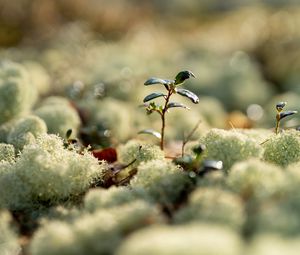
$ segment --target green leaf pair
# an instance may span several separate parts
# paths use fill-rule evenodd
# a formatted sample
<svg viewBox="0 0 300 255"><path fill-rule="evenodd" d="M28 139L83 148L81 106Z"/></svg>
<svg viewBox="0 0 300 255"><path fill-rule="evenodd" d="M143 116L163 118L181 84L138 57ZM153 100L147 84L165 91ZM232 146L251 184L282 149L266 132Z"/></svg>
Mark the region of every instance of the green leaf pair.
<svg viewBox="0 0 300 255"><path fill-rule="evenodd" d="M276 107L277 112L276 117L276 122L275 133L277 134L279 133L279 129L280 121L284 118L293 115L297 113L297 111L293 110L283 111L283 109L287 104L287 102L280 102L278 103L277 103L275 107Z"/></svg>
<svg viewBox="0 0 300 255"><path fill-rule="evenodd" d="M163 79L154 77L150 78L149 79L145 81L144 85L148 86L149 85L161 84L164 85L168 86L171 85L179 85L183 83L185 83L183 82L191 77L194 77L195 79L195 75L192 72L187 70L188 71L182 71L180 72L176 75L175 80Z"/></svg>

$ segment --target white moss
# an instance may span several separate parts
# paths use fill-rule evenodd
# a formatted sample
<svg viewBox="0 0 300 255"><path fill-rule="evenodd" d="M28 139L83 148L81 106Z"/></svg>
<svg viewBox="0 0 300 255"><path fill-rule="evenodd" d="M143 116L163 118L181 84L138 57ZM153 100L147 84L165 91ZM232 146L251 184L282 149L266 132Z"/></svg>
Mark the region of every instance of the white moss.
<svg viewBox="0 0 300 255"><path fill-rule="evenodd" d="M14 146L17 152L18 151L22 150L24 146L35 142L35 140L38 136L46 133L47 132L47 128L45 123L43 120L36 116L28 116L23 118L22 118L16 122L12 129L9 133L7 138L7 142L14 145Z"/></svg>
<svg viewBox="0 0 300 255"><path fill-rule="evenodd" d="M5 160L3 161L12 162L15 160L15 150L13 146L13 145L8 144L0 143L0 161Z"/></svg>
<svg viewBox="0 0 300 255"><path fill-rule="evenodd" d="M243 134L247 136L248 138L253 139L259 144L266 142L274 133L269 129L256 129L250 128L252 129L237 129L237 132Z"/></svg>
<svg viewBox="0 0 300 255"><path fill-rule="evenodd" d="M11 254L19 254L21 250L21 249L18 243L18 239L16 234L14 230L11 227L11 217L8 212L4 211L0 211L0 254L6 255L6 254L10 255Z"/></svg>
<svg viewBox="0 0 300 255"><path fill-rule="evenodd" d="M238 193L245 199L258 199L258 200L270 198L279 194L283 191L286 183L286 179L284 174L282 170L276 166L256 159L249 159L249 160L242 162L237 163L233 166L227 179L227 185L234 191Z"/></svg>
<svg viewBox="0 0 300 255"><path fill-rule="evenodd" d="M48 106L58 105L68 107L70 106L70 102L67 98L59 96L51 96L44 99L44 100L39 103L39 107Z"/></svg>
<svg viewBox="0 0 300 255"><path fill-rule="evenodd" d="M108 189L103 189L99 188L95 189L91 189L85 196L84 201L84 206L86 210L90 212L94 212L96 210L103 208L109 208L117 206L131 202L136 200L140 198L141 197L145 197L143 190L138 190L130 189L127 187L117 187L113 186Z"/></svg>
<svg viewBox="0 0 300 255"><path fill-rule="evenodd" d="M278 195L273 200L266 203L262 203L259 210L255 216L257 223L257 227L259 232L274 232L279 233L283 235L294 235L300 233L300 223L299 218L300 208L299 191L298 193L300 182L300 173L299 169L300 164L296 163L291 165L287 167L284 172L285 176L285 182L286 182L284 187L278 187Z"/></svg>
<svg viewBox="0 0 300 255"><path fill-rule="evenodd" d="M142 162L147 162L151 160L157 159L162 160L164 159L164 153L158 146L145 143L141 141L135 140L131 140L126 143L126 144L119 147L118 150L118 155L120 162L126 165L133 161L136 158L136 162L130 167L132 168L136 167Z"/></svg>
<svg viewBox="0 0 300 255"><path fill-rule="evenodd" d="M259 209L254 216L256 229L256 233L277 233L284 236L288 236L297 235L300 233L299 210L299 197L296 195L290 197L288 193L287 196L283 196L279 201L270 202L266 203L262 203Z"/></svg>
<svg viewBox="0 0 300 255"><path fill-rule="evenodd" d="M292 163L299 162L300 160L300 132L293 130L285 131L277 135L274 134L264 145L264 152L263 157L266 161L277 164L277 165L285 167Z"/></svg>
<svg viewBox="0 0 300 255"><path fill-rule="evenodd" d="M139 165L137 173L130 183L133 188L141 188L145 190L152 198L164 205L172 207L172 203L174 203L179 200L184 193L188 191L190 184L191 186L191 181L187 174L184 173L180 167L175 165L171 162L164 160L153 160Z"/></svg>
<svg viewBox="0 0 300 255"><path fill-rule="evenodd" d="M106 98L100 101L94 100L85 101L81 102L81 106L88 114L88 125L94 125L101 126L104 130L108 130L111 132L111 136L119 141L125 141L133 135L136 135L137 130L134 129L133 126L134 119L131 107L129 105L122 101L111 98Z"/></svg>
<svg viewBox="0 0 300 255"><path fill-rule="evenodd" d="M241 254L242 244L237 234L228 229L212 225L208 225L192 224L194 225L178 226L157 226L138 231L129 236L122 244L115 254L118 255L138 255L142 253L144 255L180 255L184 254L195 255L213 255L217 254L228 255L236 255Z"/></svg>
<svg viewBox="0 0 300 255"><path fill-rule="evenodd" d="M70 223L59 221L51 221L41 227L35 234L30 245L30 253L33 255L47 255L64 254L68 255L95 254L110 254L118 243L119 241L119 235L116 231L116 222L110 214L101 212L95 215L85 215Z"/></svg>
<svg viewBox="0 0 300 255"><path fill-rule="evenodd" d="M247 255L279 255L284 254L293 255L297 255L299 254L300 246L300 241L299 237L288 238L284 238L277 234L267 234L265 235L260 235L256 237L255 238L245 253Z"/></svg>
<svg viewBox="0 0 300 255"><path fill-rule="evenodd" d="M5 143L7 143L7 139L8 135L14 126L15 124L19 119L13 119L9 121L4 123L5 124L0 125L0 142Z"/></svg>
<svg viewBox="0 0 300 255"><path fill-rule="evenodd" d="M195 222L196 221L220 223L222 224L229 225L236 228L241 228L244 222L244 207L242 202L240 198L236 195L232 193L222 189L216 188L198 188L190 194L187 205L177 212L176 213L174 218L176 223L191 222Z"/></svg>
<svg viewBox="0 0 300 255"><path fill-rule="evenodd" d="M228 171L235 162L242 161L249 158L254 157L260 157L262 150L258 142L250 138L245 135L235 131L227 131L219 129L212 129L201 141L206 147L205 158L215 160L219 160L223 161L224 170Z"/></svg>
<svg viewBox="0 0 300 255"><path fill-rule="evenodd" d="M23 63L28 72L29 73L32 84L36 89L38 92L38 94L43 95L50 91L50 87L51 89L50 83L50 79L49 75L42 65L41 67L39 63L31 61L27 61Z"/></svg>
<svg viewBox="0 0 300 255"><path fill-rule="evenodd" d="M161 223L165 222L165 218L162 215L157 207L145 201L140 199L118 206L113 207L104 211L109 211L114 217L118 223L118 228L121 232L126 234L131 232L137 229L149 226L149 225Z"/></svg>
<svg viewBox="0 0 300 255"><path fill-rule="evenodd" d="M57 134L64 138L66 133L70 129L72 129L74 135L76 136L78 129L80 125L80 119L78 114L76 110L64 99L59 100L59 98L49 98L42 106L36 109L34 113L38 116L45 121L49 133L53 134Z"/></svg>
<svg viewBox="0 0 300 255"><path fill-rule="evenodd" d="M122 206L103 210L98 210L91 214L83 214L72 220L67 222L59 221L54 221L46 222L35 234L30 245L30 251L32 255L54 255L58 254L77 255L88 254L92 255L105 254L112 254L121 241L121 237L137 229L157 222L159 223L164 220L156 208L143 201L136 201Z"/></svg>
<svg viewBox="0 0 300 255"><path fill-rule="evenodd" d="M289 180L289 184L291 188L291 192L295 192L300 184L300 162L295 163L291 164L285 169L286 171L286 173Z"/></svg>
<svg viewBox="0 0 300 255"><path fill-rule="evenodd" d="M37 138L36 143L24 147L23 151L17 159L15 164L11 165L10 170L5 172L0 175L0 190L2 195L0 199L7 207L14 208L20 208L37 205L41 202L54 203L59 200L68 198L71 196L76 196L86 191L95 178L100 178L102 172L105 168L106 164L99 164L96 158L87 152L82 155L72 151L63 148L63 142L59 137L52 135L44 135Z"/></svg>
<svg viewBox="0 0 300 255"><path fill-rule="evenodd" d="M36 99L36 91L33 87L31 83L30 78L26 70L19 64L8 61L2 61L0 64L0 125L12 119L23 115L29 111L31 107L34 103Z"/></svg>
<svg viewBox="0 0 300 255"><path fill-rule="evenodd" d="M82 211L80 207L78 207L72 206L72 203L68 203L60 205L51 207L52 208L43 208L39 211L42 211L41 216L39 219L39 222L41 225L46 224L51 220L55 221L59 221L72 222L79 217L82 216Z"/></svg>
<svg viewBox="0 0 300 255"><path fill-rule="evenodd" d="M197 181L197 186L202 187L216 187L226 189L226 184L225 186L226 178L224 172L220 171L212 171L214 172L210 172L204 175L203 178L198 178Z"/></svg>

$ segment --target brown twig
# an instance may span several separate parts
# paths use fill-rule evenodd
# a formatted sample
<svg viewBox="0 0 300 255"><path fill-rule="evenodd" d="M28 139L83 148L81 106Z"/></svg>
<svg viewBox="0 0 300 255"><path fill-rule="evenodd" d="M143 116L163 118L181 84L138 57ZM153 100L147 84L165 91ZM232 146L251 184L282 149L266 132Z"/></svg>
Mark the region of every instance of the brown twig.
<svg viewBox="0 0 300 255"><path fill-rule="evenodd" d="M199 125L200 125L202 121L200 119L196 124L195 126L190 132L186 138L185 137L183 132L182 150L182 157L184 156L184 152L185 146L189 141L199 127Z"/></svg>

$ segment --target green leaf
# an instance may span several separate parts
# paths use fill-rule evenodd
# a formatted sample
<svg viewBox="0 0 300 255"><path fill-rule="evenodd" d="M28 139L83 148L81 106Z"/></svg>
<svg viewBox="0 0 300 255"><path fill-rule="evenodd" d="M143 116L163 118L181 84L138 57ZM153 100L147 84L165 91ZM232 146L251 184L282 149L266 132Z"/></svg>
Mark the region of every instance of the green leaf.
<svg viewBox="0 0 300 255"><path fill-rule="evenodd" d="M297 113L297 111L283 111L285 112L281 112L279 116L279 118L280 120L288 116L289 116L293 115Z"/></svg>
<svg viewBox="0 0 300 255"><path fill-rule="evenodd" d="M161 134L158 132L154 130L150 129L144 129L146 130L142 130L137 133L140 134L146 134L154 136L159 139L161 139Z"/></svg>
<svg viewBox="0 0 300 255"><path fill-rule="evenodd" d="M175 83L173 84L177 85L182 84L185 80L191 78L189 77L194 77L195 79L195 75L192 72L187 70L188 71L182 71L177 74L175 79Z"/></svg>
<svg viewBox="0 0 300 255"><path fill-rule="evenodd" d="M167 106L167 108L173 108L177 107L184 108L190 110L190 108L185 105L181 103L175 102L170 102Z"/></svg>
<svg viewBox="0 0 300 255"><path fill-rule="evenodd" d="M66 133L66 139L69 139L72 133L72 129L68 129Z"/></svg>
<svg viewBox="0 0 300 255"><path fill-rule="evenodd" d="M190 99L194 104L198 104L199 103L199 99L197 95L190 91L186 89L176 89L176 91L179 95L184 96Z"/></svg>
<svg viewBox="0 0 300 255"><path fill-rule="evenodd" d="M163 106L161 104L158 108L159 112L162 113L163 111Z"/></svg>
<svg viewBox="0 0 300 255"><path fill-rule="evenodd" d="M167 85L167 86L172 84L175 82L172 80L163 79L152 77L145 81L144 85L153 85L158 84Z"/></svg>
<svg viewBox="0 0 300 255"><path fill-rule="evenodd" d="M162 93L158 93L154 92L156 93L152 93L146 96L143 100L144 103L154 99L158 97L166 96L166 95Z"/></svg>
<svg viewBox="0 0 300 255"><path fill-rule="evenodd" d="M204 160L203 164L203 168L206 170L222 170L223 168L223 163L222 161L212 160Z"/></svg>
<svg viewBox="0 0 300 255"><path fill-rule="evenodd" d="M155 102L150 102L150 105L149 106L153 108L156 108L157 106Z"/></svg>

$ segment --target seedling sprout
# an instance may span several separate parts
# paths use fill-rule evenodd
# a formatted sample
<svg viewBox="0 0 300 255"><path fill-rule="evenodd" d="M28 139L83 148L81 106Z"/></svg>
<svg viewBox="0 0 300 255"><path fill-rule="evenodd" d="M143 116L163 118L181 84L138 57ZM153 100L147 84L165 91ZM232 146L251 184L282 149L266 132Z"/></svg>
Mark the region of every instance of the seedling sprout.
<svg viewBox="0 0 300 255"><path fill-rule="evenodd" d="M277 134L279 133L280 121L284 118L288 116L289 116L293 115L297 113L297 111L289 111L291 110L287 111L283 111L283 108L286 106L287 102L280 102L276 104L276 108L277 112L276 117L276 122L275 133Z"/></svg>
<svg viewBox="0 0 300 255"><path fill-rule="evenodd" d="M160 147L162 151L164 148L165 131L166 123L166 114L170 108L174 108L178 107L188 109L190 108L185 105L178 102L170 102L171 96L176 93L180 95L188 98L195 104L199 103L199 99L197 95L187 89L177 88L177 86L183 84L185 80L196 76L190 71L180 71L176 76L174 80L163 79L159 78L150 78L145 81L144 85L146 86L158 84L164 85L165 89L168 90L166 94L158 92L151 93L145 97L143 101L145 105L143 105L146 109L147 114L151 114L156 111L161 117L161 131L160 133L151 129L148 129L140 131L139 134L149 134L154 136L160 139ZM156 104L153 100L159 97L163 97L165 101L163 105ZM152 101L149 103L147 102Z"/></svg>

